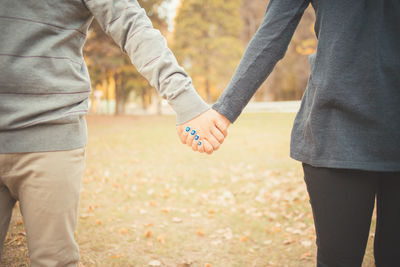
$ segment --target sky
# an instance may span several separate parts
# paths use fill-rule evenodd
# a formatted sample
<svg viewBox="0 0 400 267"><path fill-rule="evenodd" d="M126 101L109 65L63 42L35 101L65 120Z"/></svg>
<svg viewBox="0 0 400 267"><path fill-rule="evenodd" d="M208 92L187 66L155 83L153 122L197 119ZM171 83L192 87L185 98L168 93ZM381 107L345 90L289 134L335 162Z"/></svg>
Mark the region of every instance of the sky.
<svg viewBox="0 0 400 267"><path fill-rule="evenodd" d="M165 8L168 23L169 27L169 31L172 31L173 29L174 18L175 18L177 6L179 5L180 0L171 0L170 3L163 5L164 10Z"/></svg>

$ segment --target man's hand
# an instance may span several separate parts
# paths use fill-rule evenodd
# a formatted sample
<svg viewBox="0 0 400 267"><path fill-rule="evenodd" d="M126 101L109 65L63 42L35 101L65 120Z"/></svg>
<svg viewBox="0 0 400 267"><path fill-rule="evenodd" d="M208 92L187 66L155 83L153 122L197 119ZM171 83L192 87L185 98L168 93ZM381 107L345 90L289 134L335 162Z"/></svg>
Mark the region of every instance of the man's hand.
<svg viewBox="0 0 400 267"><path fill-rule="evenodd" d="M230 121L225 117L216 111L212 109L210 109L191 120L181 125L177 126L177 131L182 143L192 147L193 151L198 151L201 153L205 152L209 154L218 149L223 142L227 134L227 130L230 125Z"/></svg>

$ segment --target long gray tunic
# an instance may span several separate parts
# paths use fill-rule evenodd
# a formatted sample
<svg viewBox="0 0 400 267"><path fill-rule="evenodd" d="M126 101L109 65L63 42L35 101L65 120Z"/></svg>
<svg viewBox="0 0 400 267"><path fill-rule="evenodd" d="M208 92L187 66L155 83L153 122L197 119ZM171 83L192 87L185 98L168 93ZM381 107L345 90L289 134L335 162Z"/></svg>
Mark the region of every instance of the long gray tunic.
<svg viewBox="0 0 400 267"><path fill-rule="evenodd" d="M317 52L310 56L311 73L301 106L294 123L291 142L291 155L294 159L319 167L345 168L375 171L400 171L400 1L396 0L334 0L271 0L261 26L249 45L231 82L214 107L218 111L227 117L231 122L235 121L260 85L268 76L276 64L284 55L292 36L305 9L311 3L316 12L315 32L318 39Z"/></svg>

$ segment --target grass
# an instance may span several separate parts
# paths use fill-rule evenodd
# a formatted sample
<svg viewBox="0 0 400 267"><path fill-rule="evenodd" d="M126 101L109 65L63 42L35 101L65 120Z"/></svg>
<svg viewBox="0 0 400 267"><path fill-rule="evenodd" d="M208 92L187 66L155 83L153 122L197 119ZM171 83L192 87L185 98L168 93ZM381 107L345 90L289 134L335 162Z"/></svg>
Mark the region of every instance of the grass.
<svg viewBox="0 0 400 267"><path fill-rule="evenodd" d="M88 116L89 142L87 149L87 167L83 178L79 220L76 238L80 246L81 266L148 266L150 261L157 260L164 266L224 266L315 266L315 235L311 213L300 164L289 158L290 129L294 118L294 114L245 114L230 129L229 136L219 151L210 156L193 153L189 148L181 145L176 135L173 117L110 117ZM27 252L23 226L19 212L16 207L4 251L4 266L27 266ZM363 267L373 266L371 237Z"/></svg>

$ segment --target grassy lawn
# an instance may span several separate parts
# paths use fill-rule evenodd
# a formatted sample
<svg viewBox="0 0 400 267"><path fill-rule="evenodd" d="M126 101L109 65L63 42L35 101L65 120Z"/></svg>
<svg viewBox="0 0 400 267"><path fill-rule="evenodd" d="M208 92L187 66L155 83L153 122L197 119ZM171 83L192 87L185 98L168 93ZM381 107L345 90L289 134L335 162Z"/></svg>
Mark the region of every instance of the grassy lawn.
<svg viewBox="0 0 400 267"><path fill-rule="evenodd" d="M188 147L181 145L175 132L174 117L108 117L88 116L89 142L87 149L87 167L83 178L79 222L76 238L80 246L81 266L148 266L151 261L159 261L162 266L196 267L265 266L315 266L315 234L312 217L300 164L289 158L289 138L294 114L245 114L230 129L229 136L219 151L210 156L193 153ZM27 266L27 252L22 220L16 207L4 251L4 261L2 266ZM373 266L371 236L363 266Z"/></svg>

